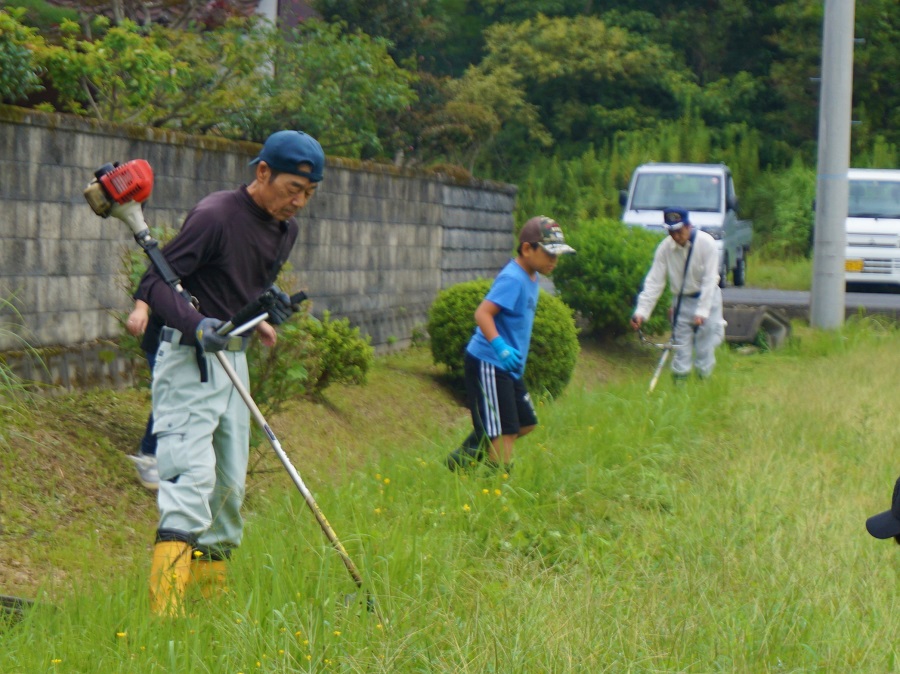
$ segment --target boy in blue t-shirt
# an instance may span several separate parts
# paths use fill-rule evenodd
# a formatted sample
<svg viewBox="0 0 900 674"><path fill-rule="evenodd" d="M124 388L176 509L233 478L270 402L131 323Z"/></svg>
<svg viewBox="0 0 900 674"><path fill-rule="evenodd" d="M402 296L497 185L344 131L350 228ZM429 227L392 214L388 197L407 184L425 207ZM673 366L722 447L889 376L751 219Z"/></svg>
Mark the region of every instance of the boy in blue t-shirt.
<svg viewBox="0 0 900 674"><path fill-rule="evenodd" d="M516 258L509 261L495 279L488 293L475 312L476 329L466 349L465 362L465 383L474 429L461 446L447 457L448 467L454 471L472 466L483 459L488 466L510 470L513 444L516 439L532 431L537 423L535 411L522 379L529 349L539 290L538 282L539 274L549 275L555 268L559 255L576 252L565 241L559 225L547 216L537 216L527 221L520 232Z"/></svg>

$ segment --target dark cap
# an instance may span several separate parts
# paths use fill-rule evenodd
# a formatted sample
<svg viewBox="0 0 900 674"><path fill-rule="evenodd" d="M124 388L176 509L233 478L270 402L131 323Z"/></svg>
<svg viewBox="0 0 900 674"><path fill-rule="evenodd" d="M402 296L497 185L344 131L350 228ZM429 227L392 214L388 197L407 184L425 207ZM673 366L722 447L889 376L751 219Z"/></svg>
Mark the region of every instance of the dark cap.
<svg viewBox="0 0 900 674"><path fill-rule="evenodd" d="M276 171L297 175L308 178L312 182L321 182L323 178L325 157L322 147L316 139L302 131L290 130L284 130L271 134L265 142L257 158L252 161L249 165L255 165L264 160L268 166ZM311 171L300 167L304 164L309 164Z"/></svg>
<svg viewBox="0 0 900 674"><path fill-rule="evenodd" d="M519 243L537 243L548 253L555 256L565 254L571 254L577 251L566 243L560 227L553 219L545 216L537 216L528 220L523 226L519 236Z"/></svg>
<svg viewBox="0 0 900 674"><path fill-rule="evenodd" d="M675 231L681 228L685 225L690 225L690 223L687 210L682 208L674 207L663 209L663 213L664 225L668 231Z"/></svg>
<svg viewBox="0 0 900 674"><path fill-rule="evenodd" d="M871 517L867 519L866 524L867 531L874 537L884 539L900 535L900 477L895 484L893 492L891 509Z"/></svg>

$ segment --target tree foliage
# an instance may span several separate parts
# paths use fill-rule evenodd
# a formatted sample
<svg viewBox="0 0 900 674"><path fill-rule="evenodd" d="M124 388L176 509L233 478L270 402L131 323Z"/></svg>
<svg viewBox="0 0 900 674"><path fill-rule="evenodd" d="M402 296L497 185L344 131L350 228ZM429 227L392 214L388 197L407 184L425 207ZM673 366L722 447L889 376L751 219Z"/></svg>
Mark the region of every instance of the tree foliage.
<svg viewBox="0 0 900 674"><path fill-rule="evenodd" d="M44 42L36 30L23 25L18 20L24 14L24 10L14 10L10 12L0 11L0 100L13 103L23 99L42 88L33 50Z"/></svg>
<svg viewBox="0 0 900 674"><path fill-rule="evenodd" d="M430 44L442 43L448 32L448 16L444 11L443 2L431 0L407 0L400 2L389 0L314 0L313 6L326 19L345 26L348 33L363 33L374 38L380 38L390 42L389 50L398 62L417 57Z"/></svg>
<svg viewBox="0 0 900 674"><path fill-rule="evenodd" d="M259 139L280 128L301 128L317 137L328 150L349 157L383 156L392 152L383 141L396 135L391 119L415 101L413 74L397 66L388 53L389 42L360 33L347 34L340 25L308 20L287 35L278 34L272 58L272 71L263 78L263 97L259 105L247 106L234 119L235 125L243 130L245 136Z"/></svg>
<svg viewBox="0 0 900 674"><path fill-rule="evenodd" d="M530 158L535 150L552 144L567 154L586 149L591 142L600 142L616 131L652 127L659 118L669 118L677 114L678 104L696 89L687 70L678 66L671 52L644 37L619 27L610 27L598 18L550 18L540 15L517 24L495 24L486 30L487 54L480 63L467 71L460 83L455 99L495 109L503 129L493 137L493 165L510 163L514 158Z"/></svg>
<svg viewBox="0 0 900 674"><path fill-rule="evenodd" d="M495 142L501 129L508 125L516 125L526 133L529 140L541 147L548 147L553 139L540 122L538 108L526 99L526 94L521 85L522 76L510 67L499 67L489 72L481 73L471 68L462 79L449 83L450 99L446 105L432 116L422 135L422 142L433 148L439 148L450 160L466 165L471 171L479 155Z"/></svg>
<svg viewBox="0 0 900 674"><path fill-rule="evenodd" d="M175 63L171 74L177 81L177 87L159 87L155 98L147 107L151 126L174 127L198 133L216 132L228 137L245 138L244 129L229 122L250 106L266 104L260 73L270 57L277 37L270 25L258 19L231 18L216 30L197 32L155 27L149 34L148 43L172 55Z"/></svg>
<svg viewBox="0 0 900 674"><path fill-rule="evenodd" d="M46 45L35 54L59 95L60 104L64 110L78 114L85 114L102 120L115 122L149 124L152 118L150 112L154 98L159 93L177 93L179 65L173 55L161 48L139 32L137 25L129 21L110 28L101 39L93 41L80 38L80 26L70 21L64 21L61 27L63 43Z"/></svg>
<svg viewBox="0 0 900 674"><path fill-rule="evenodd" d="M66 0L62 2L57 0L5 0L4 5L28 8L29 22L44 32L50 32L65 19L81 24L85 31L86 37L91 38L92 24L95 18L101 17L113 25L121 25L125 20L147 28L154 24L175 29L208 30L221 26L230 18L244 16L247 9L235 0Z"/></svg>
<svg viewBox="0 0 900 674"><path fill-rule="evenodd" d="M57 93L56 108L107 121L178 129L189 133L214 133L232 138L262 141L273 131L288 127L301 128L316 136L327 150L351 157L385 156L402 144L395 117L415 101L415 75L397 66L388 53L389 42L359 34L346 34L339 25L310 20L288 35L257 19L235 18L214 30L196 32L175 30L156 25L146 29L126 19L116 26L100 17L103 36L93 40L85 38L76 22L63 21L59 45L35 41L29 48L17 46L20 62L26 65L29 55ZM28 30L10 18L20 32Z"/></svg>

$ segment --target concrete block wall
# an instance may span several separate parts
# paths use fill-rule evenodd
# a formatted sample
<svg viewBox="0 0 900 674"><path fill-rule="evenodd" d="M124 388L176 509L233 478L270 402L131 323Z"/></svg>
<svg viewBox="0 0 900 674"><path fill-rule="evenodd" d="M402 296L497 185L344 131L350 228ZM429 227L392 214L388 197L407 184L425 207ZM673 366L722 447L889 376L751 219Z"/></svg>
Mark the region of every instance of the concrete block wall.
<svg viewBox="0 0 900 674"><path fill-rule="evenodd" d="M113 363L114 342L121 334L120 317L131 308L122 271L123 255L138 249L125 223L97 217L81 196L95 169L106 162L148 159L155 173L154 191L143 212L149 225L177 228L190 208L206 194L252 181L252 169L246 165L258 153L259 145L144 128L110 125L66 115L52 115L0 105L0 302L11 300L11 305L0 306L0 353L19 350L21 338L34 347L58 347L59 360L49 364L51 382L71 386L89 383L127 381L132 369ZM377 347L408 344L414 329L426 322L428 308L438 290L464 280L495 275L513 250L515 186L475 180L463 181L386 166L329 158L323 183L306 209L299 214L300 235L290 258L296 288L306 288L317 314L327 310L359 327Z"/></svg>

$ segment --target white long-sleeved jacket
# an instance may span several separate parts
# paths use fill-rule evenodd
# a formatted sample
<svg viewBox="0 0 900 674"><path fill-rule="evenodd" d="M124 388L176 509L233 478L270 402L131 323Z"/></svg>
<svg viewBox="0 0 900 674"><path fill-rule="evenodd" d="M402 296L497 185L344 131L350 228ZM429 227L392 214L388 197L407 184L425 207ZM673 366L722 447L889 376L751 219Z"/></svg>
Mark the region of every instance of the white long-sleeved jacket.
<svg viewBox="0 0 900 674"><path fill-rule="evenodd" d="M675 298L684 284L683 293L688 296L699 292L700 295L695 315L705 319L709 317L714 298L718 296L715 292L719 282L718 264L719 254L715 241L708 233L695 229L693 233L693 243L689 242L681 247L668 234L656 249L652 265L644 281L643 288L639 296L634 314L646 320L651 314L668 281ZM683 279L686 258L691 246L695 247L687 271L687 278Z"/></svg>

